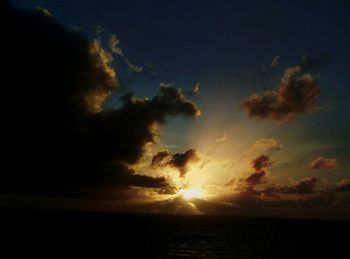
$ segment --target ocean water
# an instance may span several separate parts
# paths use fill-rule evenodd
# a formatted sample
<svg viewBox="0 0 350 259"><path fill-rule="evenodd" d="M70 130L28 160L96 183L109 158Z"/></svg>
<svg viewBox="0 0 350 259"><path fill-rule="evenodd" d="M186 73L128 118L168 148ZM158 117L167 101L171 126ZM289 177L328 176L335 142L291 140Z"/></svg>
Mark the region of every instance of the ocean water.
<svg viewBox="0 0 350 259"><path fill-rule="evenodd" d="M36 212L18 212L14 213L3 213L1 219L1 251L8 249L13 254L24 252L29 255L43 256L47 258L56 255L82 258L87 255L96 258L350 258L350 222L340 221L239 218L212 216L145 215L100 213Z"/></svg>

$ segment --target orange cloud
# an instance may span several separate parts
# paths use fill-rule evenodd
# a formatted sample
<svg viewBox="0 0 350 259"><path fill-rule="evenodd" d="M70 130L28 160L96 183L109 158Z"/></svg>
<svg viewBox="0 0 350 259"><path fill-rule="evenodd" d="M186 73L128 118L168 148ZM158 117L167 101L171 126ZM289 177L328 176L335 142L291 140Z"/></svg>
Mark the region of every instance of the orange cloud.
<svg viewBox="0 0 350 259"><path fill-rule="evenodd" d="M334 169L338 166L338 162L336 158L328 158L320 157L310 162L309 167L309 168L313 170L326 169Z"/></svg>

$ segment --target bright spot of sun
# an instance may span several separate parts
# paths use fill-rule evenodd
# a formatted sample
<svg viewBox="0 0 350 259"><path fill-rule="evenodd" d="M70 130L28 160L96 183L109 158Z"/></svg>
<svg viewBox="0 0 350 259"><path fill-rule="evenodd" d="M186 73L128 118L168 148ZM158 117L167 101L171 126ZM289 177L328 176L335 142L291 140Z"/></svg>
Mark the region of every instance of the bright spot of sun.
<svg viewBox="0 0 350 259"><path fill-rule="evenodd" d="M184 199L189 200L193 198L202 198L204 196L204 192L199 188L192 188L188 189L183 189L179 191L179 195L180 193Z"/></svg>

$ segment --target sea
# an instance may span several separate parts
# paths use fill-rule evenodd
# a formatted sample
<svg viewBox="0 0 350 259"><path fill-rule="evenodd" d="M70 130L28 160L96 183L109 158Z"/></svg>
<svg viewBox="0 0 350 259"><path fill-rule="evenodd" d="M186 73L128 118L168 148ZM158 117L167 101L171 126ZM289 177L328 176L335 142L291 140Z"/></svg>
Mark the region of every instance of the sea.
<svg viewBox="0 0 350 259"><path fill-rule="evenodd" d="M0 237L0 255L10 255L14 258L125 258L292 258L350 258L350 221L344 221L261 218L240 218L224 216L137 214L114 213L60 212L17 211L17 212L1 212Z"/></svg>

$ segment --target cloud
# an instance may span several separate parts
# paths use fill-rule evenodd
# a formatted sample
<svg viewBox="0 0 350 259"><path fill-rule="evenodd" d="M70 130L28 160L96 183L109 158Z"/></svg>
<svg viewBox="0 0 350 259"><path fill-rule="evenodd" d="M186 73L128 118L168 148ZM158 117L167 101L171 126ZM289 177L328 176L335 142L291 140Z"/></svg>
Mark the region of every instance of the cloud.
<svg viewBox="0 0 350 259"><path fill-rule="evenodd" d="M336 158L330 158L320 157L310 162L309 167L309 168L313 170L328 169L334 169L338 166L338 162Z"/></svg>
<svg viewBox="0 0 350 259"><path fill-rule="evenodd" d="M151 73L151 75L156 76L154 77L158 77L159 75L154 65L147 63L146 63L144 67L146 68L144 69L149 69Z"/></svg>
<svg viewBox="0 0 350 259"><path fill-rule="evenodd" d="M344 179L338 182L336 190L339 191L350 191L350 179Z"/></svg>
<svg viewBox="0 0 350 259"><path fill-rule="evenodd" d="M171 157L171 155L166 149L165 151L161 151L154 155L152 159L151 165L154 167L159 166L165 166L168 162L169 161L163 162L166 160L170 157Z"/></svg>
<svg viewBox="0 0 350 259"><path fill-rule="evenodd" d="M317 178L313 177L306 176L299 180L296 180L290 179L291 185L287 186L275 185L270 185L256 192L255 194L263 194L267 197L271 197L280 198L281 195L289 194L296 195L309 195L317 193L316 191L315 193L315 188L318 182Z"/></svg>
<svg viewBox="0 0 350 259"><path fill-rule="evenodd" d="M302 67L297 66L295 67L291 67L286 69L281 79L279 87L275 90L269 90L261 95L252 95L242 102L241 105L247 112L249 117L252 117L260 119L270 119L279 122L289 122L295 119L298 115L317 111L319 109L317 103L317 98L320 92L317 77L310 74L304 73Z"/></svg>
<svg viewBox="0 0 350 259"><path fill-rule="evenodd" d="M259 184L265 183L266 182L262 179L265 177L266 173L264 171L261 171L253 173L245 179L246 183L250 185L254 185L252 186Z"/></svg>
<svg viewBox="0 0 350 259"><path fill-rule="evenodd" d="M121 47L120 46L120 41L118 37L117 39L117 36L113 34L111 34L108 43L110 49L113 54L118 55L123 58L128 67L130 71L137 73L139 73L143 71L143 68L144 67L133 64L125 55Z"/></svg>
<svg viewBox="0 0 350 259"><path fill-rule="evenodd" d="M285 189L285 192L288 193L304 194L308 194L313 192L316 185L318 181L315 177L307 177L309 176L305 177L300 180L295 180L291 179L292 187L288 188Z"/></svg>
<svg viewBox="0 0 350 259"><path fill-rule="evenodd" d="M196 162L197 162L200 160L195 150L191 149L183 153L178 153L174 154L172 159L170 160L169 164L178 169L180 173L180 177L184 177L188 170L188 167L189 163Z"/></svg>
<svg viewBox="0 0 350 259"><path fill-rule="evenodd" d="M6 150L6 169L0 176L0 193L22 193L43 196L58 195L64 197L91 196L95 198L109 190L124 189L132 186L161 189L170 187L164 177L150 177L134 171L131 167L140 160L148 146L154 144L157 140L159 126L166 123L170 116L183 116L191 118L201 115L195 104L187 99L180 89L162 86L153 98L136 98L131 93L123 96L121 108L112 110L105 110L103 105L113 90L118 89L118 74L111 65L112 55L104 49L99 39L89 40L76 31L70 30L55 22L52 18L38 13L19 10L6 5L0 11L0 15L9 26L4 26L3 32L6 36L2 42L5 51L2 57L4 64L2 81L5 82L3 90L9 110L2 118L4 127L4 134L13 140L2 147Z"/></svg>
<svg viewBox="0 0 350 259"><path fill-rule="evenodd" d="M272 163L267 155L260 155L251 161L251 165L255 172L250 175L245 179L245 183L246 183L251 186L253 186L259 184L266 183L266 181L264 179L266 173L263 169L270 167Z"/></svg>
<svg viewBox="0 0 350 259"><path fill-rule="evenodd" d="M195 149L190 149L183 153L176 153L172 155L167 151L161 151L154 155L152 159L152 166L155 167L161 167L170 166L177 169L180 173L180 177L184 177L188 171L190 169L188 168L191 163L195 163L200 161L200 159Z"/></svg>
<svg viewBox="0 0 350 259"><path fill-rule="evenodd" d="M280 141L273 138L261 138L263 139L258 139L253 145L248 152L249 153L270 153L272 152L281 150L283 146L281 142Z"/></svg>
<svg viewBox="0 0 350 259"><path fill-rule="evenodd" d="M253 169L256 169L254 170L259 171L263 169L263 168L267 168L271 166L272 162L270 160L268 156L264 155L261 155L252 160L251 164Z"/></svg>
<svg viewBox="0 0 350 259"><path fill-rule="evenodd" d="M160 82L159 86L162 87L172 87L174 86L170 83L164 82Z"/></svg>
<svg viewBox="0 0 350 259"><path fill-rule="evenodd" d="M104 50L98 40L93 40L89 45L88 54L91 60L90 60L92 74L90 74L91 80L93 84L90 89L85 89L80 92L82 100L84 101L87 111L91 113L96 113L102 110L103 105L111 93L111 92L118 84L118 82L115 70L111 66L112 58L109 53Z"/></svg>
<svg viewBox="0 0 350 259"><path fill-rule="evenodd" d="M314 208L327 206L335 206L336 202L339 206L344 207L344 204L340 204L341 198L336 196L332 190L316 190L316 186L319 181L313 177L305 177L299 180L291 180L291 185L269 185L262 188L255 188L254 184L250 185L243 189L240 189L235 193L225 198L225 199L233 204L239 205L242 209L247 208L258 208L262 212L267 211L271 208L284 208L296 209L302 207Z"/></svg>
<svg viewBox="0 0 350 259"><path fill-rule="evenodd" d="M279 62L280 56L274 56L270 64L269 65L270 68L274 68L278 66L279 64Z"/></svg>
<svg viewBox="0 0 350 259"><path fill-rule="evenodd" d="M226 142L228 138L226 134L223 134L223 135L215 140L216 143L222 143Z"/></svg>
<svg viewBox="0 0 350 259"><path fill-rule="evenodd" d="M51 17L52 15L52 13L47 9L43 7L39 6L36 8L36 12L37 11L46 16Z"/></svg>
<svg viewBox="0 0 350 259"><path fill-rule="evenodd" d="M195 83L192 87L191 91L192 95L198 95L200 91L200 82L196 82L198 83Z"/></svg>

